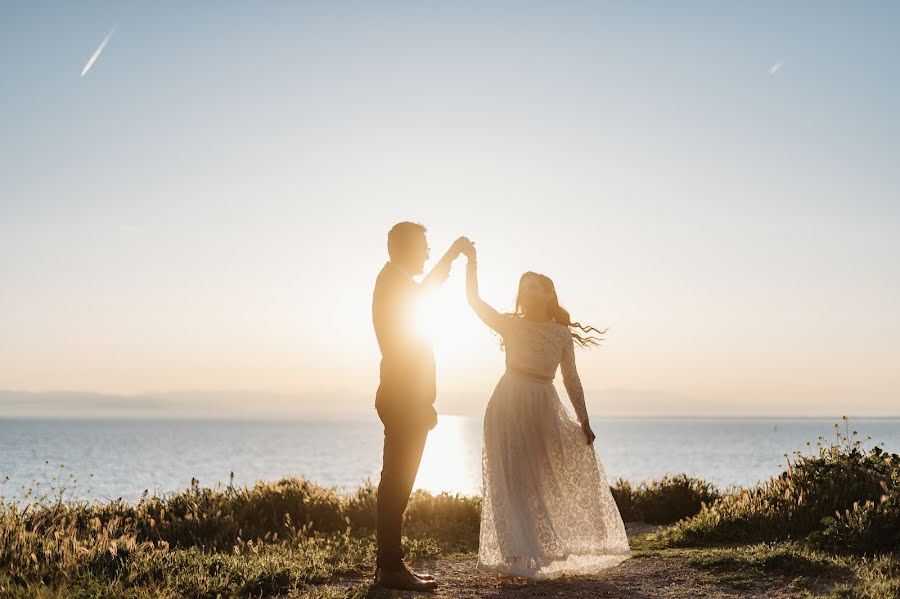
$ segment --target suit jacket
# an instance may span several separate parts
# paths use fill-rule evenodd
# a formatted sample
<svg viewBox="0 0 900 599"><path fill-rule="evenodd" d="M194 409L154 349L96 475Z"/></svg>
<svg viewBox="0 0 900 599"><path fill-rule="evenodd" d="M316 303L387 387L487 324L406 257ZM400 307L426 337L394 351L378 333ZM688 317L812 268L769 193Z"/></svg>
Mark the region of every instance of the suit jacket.
<svg viewBox="0 0 900 599"><path fill-rule="evenodd" d="M380 367L380 383L376 393L375 405L381 418L387 424L386 419L426 425L431 429L436 423L436 413L433 406L436 396L435 361L431 342L415 328L414 317L416 305L422 295L421 287L407 273L389 261L385 265L377 277L373 295L372 310L373 324L382 356ZM445 278L444 273L436 273L438 277Z"/></svg>

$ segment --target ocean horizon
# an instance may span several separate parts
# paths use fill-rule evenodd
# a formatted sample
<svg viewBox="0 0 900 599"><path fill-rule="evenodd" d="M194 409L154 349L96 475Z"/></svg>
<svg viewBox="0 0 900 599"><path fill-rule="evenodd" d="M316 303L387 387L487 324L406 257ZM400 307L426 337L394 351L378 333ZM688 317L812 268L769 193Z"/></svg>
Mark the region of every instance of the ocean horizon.
<svg viewBox="0 0 900 599"><path fill-rule="evenodd" d="M193 478L203 487L226 486L234 473L234 484L251 486L258 480L273 481L286 477L302 477L324 486L351 492L367 481L377 483L381 464L382 428L376 416L333 418L273 419L119 418L16 418L0 420L0 482L0 496L11 502L33 501L27 490L53 494L53 487L66 487L64 498L138 501L142 493L163 495L190 487ZM846 424L839 418L714 417L640 418L594 417L591 422L598 437L594 446L610 483L621 477L635 483L681 473L702 478L724 488L751 486L781 472L793 451L813 452L820 437L827 443L836 441L835 424L844 432L847 425L866 446L878 443L887 451L900 452L900 418L849 418ZM438 425L430 434L414 488L476 496L481 493L481 417L440 415Z"/></svg>

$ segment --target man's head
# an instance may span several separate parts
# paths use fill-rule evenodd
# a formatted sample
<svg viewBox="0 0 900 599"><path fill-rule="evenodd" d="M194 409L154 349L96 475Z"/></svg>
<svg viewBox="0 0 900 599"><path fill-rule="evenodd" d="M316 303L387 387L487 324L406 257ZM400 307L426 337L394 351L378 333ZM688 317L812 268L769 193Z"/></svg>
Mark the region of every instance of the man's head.
<svg viewBox="0 0 900 599"><path fill-rule="evenodd" d="M412 275L422 274L424 270L424 265L429 256L429 249L426 237L426 228L420 224L406 221L394 225L388 233L388 251L391 262L404 269Z"/></svg>

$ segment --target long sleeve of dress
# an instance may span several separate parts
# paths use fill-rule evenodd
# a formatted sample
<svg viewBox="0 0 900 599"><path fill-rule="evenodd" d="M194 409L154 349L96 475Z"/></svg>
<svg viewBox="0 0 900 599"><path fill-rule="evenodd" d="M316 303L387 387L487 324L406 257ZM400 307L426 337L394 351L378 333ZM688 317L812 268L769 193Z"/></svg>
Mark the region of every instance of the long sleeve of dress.
<svg viewBox="0 0 900 599"><path fill-rule="evenodd" d="M583 423L588 421L588 417L582 384L576 367L574 349L574 342L570 335L563 348L560 365L564 385L579 422Z"/></svg>

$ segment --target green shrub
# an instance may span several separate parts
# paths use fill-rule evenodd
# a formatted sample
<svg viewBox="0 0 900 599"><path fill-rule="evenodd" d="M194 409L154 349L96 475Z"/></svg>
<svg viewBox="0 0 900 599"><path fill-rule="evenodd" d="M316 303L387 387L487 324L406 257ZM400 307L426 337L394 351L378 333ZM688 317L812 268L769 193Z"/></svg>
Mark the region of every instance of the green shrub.
<svg viewBox="0 0 900 599"><path fill-rule="evenodd" d="M665 476L659 480L634 485L623 479L616 480L611 490L624 521L640 521L658 524L668 524L698 513L704 505L710 504L721 497L721 493L714 485L700 479L690 477L685 474Z"/></svg>
<svg viewBox="0 0 900 599"><path fill-rule="evenodd" d="M900 481L895 481L891 487L883 485L885 493L877 501L867 500L863 503L855 502L852 508L836 513L834 517L830 516L823 518L823 529L811 532L809 539L811 543L824 549L871 554L886 550L900 550Z"/></svg>
<svg viewBox="0 0 900 599"><path fill-rule="evenodd" d="M789 459L785 472L759 485L727 496L706 507L690 520L681 522L659 535L658 539L672 547L727 542L756 542L776 540L804 540L836 550L869 552L893 550L897 548L900 512L897 508L897 489L900 482L900 456L886 452L877 446L865 451L847 424L846 434L836 425L837 442L826 445L820 437L818 451L805 454L796 451L793 460Z"/></svg>

